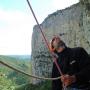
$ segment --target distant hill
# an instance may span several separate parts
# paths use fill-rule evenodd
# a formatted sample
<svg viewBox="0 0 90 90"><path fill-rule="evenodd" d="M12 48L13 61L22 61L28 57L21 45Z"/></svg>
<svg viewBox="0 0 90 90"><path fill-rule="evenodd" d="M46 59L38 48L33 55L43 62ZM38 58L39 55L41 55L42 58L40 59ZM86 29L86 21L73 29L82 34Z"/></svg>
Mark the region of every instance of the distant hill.
<svg viewBox="0 0 90 90"><path fill-rule="evenodd" d="M16 63L17 63L18 60L12 57L1 55L0 56L0 60L3 61L13 63L11 62Z"/></svg>
<svg viewBox="0 0 90 90"><path fill-rule="evenodd" d="M31 55L7 55L10 57L20 60L31 60Z"/></svg>
<svg viewBox="0 0 90 90"><path fill-rule="evenodd" d="M12 55L13 56L9 55L9 56L0 55L0 60L6 62L6 63L11 65L15 67L26 71L27 69L25 68L29 68L30 69L31 65L30 58L29 56L20 56L22 55L18 56L20 55L14 55L16 56ZM1 67L0 66L0 68L1 68ZM28 71L29 71L29 70L28 70Z"/></svg>

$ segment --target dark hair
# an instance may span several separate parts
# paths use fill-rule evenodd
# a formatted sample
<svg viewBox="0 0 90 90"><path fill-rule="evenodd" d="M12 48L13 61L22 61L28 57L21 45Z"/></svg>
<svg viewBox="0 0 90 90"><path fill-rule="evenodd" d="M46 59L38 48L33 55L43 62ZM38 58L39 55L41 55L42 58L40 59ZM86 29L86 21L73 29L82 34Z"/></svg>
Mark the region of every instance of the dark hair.
<svg viewBox="0 0 90 90"><path fill-rule="evenodd" d="M66 46L64 42L61 40L60 39L59 46L60 47L65 47Z"/></svg>

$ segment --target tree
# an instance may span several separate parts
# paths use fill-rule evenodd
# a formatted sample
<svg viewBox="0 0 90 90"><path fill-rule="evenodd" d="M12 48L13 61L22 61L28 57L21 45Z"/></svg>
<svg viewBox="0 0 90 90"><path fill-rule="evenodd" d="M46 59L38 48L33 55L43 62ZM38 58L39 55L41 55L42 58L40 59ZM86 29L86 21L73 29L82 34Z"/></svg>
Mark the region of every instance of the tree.
<svg viewBox="0 0 90 90"><path fill-rule="evenodd" d="M11 80L7 79L7 76L5 76L1 75L0 78L0 90L15 90L15 85Z"/></svg>

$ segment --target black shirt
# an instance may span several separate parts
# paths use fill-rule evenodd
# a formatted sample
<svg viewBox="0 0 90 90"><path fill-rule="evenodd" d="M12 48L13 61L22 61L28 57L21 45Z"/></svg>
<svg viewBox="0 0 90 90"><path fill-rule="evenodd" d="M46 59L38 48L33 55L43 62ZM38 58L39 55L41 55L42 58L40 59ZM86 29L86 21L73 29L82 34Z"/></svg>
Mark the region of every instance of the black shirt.
<svg viewBox="0 0 90 90"><path fill-rule="evenodd" d="M61 69L63 74L75 75L76 77L76 79L77 81L71 85L69 86L75 88L80 88L80 89L89 87L90 85L89 81L90 79L90 58L86 51L82 48L80 47L74 48L70 48L66 47L63 51L59 53L55 52L58 56L57 61L58 64ZM62 84L60 79L58 80L56 80L52 81L52 90L62 90ZM55 64L56 63L53 63L52 76L53 78L56 77L60 76L60 74Z"/></svg>

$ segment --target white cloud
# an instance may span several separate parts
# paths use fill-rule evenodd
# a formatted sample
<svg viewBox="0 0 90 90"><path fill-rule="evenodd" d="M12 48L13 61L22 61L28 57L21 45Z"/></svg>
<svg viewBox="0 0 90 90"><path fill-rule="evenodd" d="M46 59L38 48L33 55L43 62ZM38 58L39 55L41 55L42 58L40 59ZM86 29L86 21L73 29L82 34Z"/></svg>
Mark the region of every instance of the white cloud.
<svg viewBox="0 0 90 90"><path fill-rule="evenodd" d="M15 10L17 11L3 10L1 7L0 12L0 54L27 54L31 53L31 38L33 27L33 26L35 23L35 21L32 15L31 16L31 11L29 15L29 13L26 13L21 11ZM45 5L41 5L43 9L39 10L41 9L36 8L35 14L37 11L38 13L36 14L38 21L39 19L40 24L42 22L45 17L47 17L47 15L52 13L56 11L57 10L63 9L73 4L78 2L80 0L50 0L49 4L45 3L44 2L45 1L41 1L44 3L42 4L47 4ZM29 11L29 6L28 9Z"/></svg>
<svg viewBox="0 0 90 90"><path fill-rule="evenodd" d="M32 16L30 16L30 15L20 11L6 11L2 9L0 9L0 54L30 54L31 52L31 38L33 27L33 26L35 23L35 22Z"/></svg>
<svg viewBox="0 0 90 90"><path fill-rule="evenodd" d="M80 1L78 0L53 0L52 3L52 7L57 10L63 9L78 2Z"/></svg>

